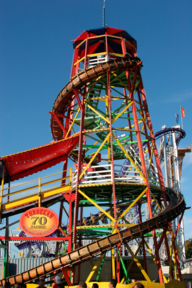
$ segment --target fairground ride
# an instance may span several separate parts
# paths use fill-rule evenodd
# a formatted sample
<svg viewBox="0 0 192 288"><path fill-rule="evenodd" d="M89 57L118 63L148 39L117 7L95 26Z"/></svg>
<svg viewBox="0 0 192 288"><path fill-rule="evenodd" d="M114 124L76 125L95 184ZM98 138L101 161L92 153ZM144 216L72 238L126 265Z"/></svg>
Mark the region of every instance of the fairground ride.
<svg viewBox="0 0 192 288"><path fill-rule="evenodd" d="M80 279L82 263L94 257L98 256L96 264L88 274L86 280L88 284L96 271L98 279L106 251L110 250L111 260L111 278L116 278L118 283L130 283L132 278L130 271L133 261L138 267L144 284L153 287L149 275L146 254L147 249L158 268L159 283L168 283L173 280L177 287L184 287L176 244L176 238L184 212L186 208L183 195L177 190L165 187L144 88L141 75L142 62L137 56L137 43L125 30L108 27L84 31L73 43L74 51L70 81L61 91L54 102L51 114L50 125L54 141L50 144L35 149L0 158L3 164L0 208L2 217L6 217L15 213L19 213L34 205L47 207L60 200L60 209L59 218L61 223L64 202L68 202L68 230L64 231L59 225L58 236L61 232L61 237L42 237L35 240L48 241L67 241L67 254L61 256L21 274L5 278L13 285L22 281L27 283L43 275L62 271L69 286L76 284ZM64 163L62 176L56 180L38 179L38 183L18 191L12 192L9 184L6 194L3 186L4 180L9 182L18 179L56 164L62 161ZM163 273L160 260L159 251L163 244L165 247L170 269L167 279ZM133 258L130 265L126 268L121 254L122 243ZM98 210L91 218L88 226L84 220L86 208ZM124 216L134 208L138 216L130 223ZM133 251L129 242L138 239L139 247L137 251ZM144 266L138 261L137 254L141 247ZM75 164L75 171L67 166L69 157ZM150 250L147 240L150 236L153 243L154 253ZM176 217L180 217L176 228L172 229L172 222ZM92 242L82 247L82 241L90 238ZM147 210L145 214L140 213L145 205ZM121 279L120 270L122 265L124 275ZM33 191L31 195L25 193L29 190ZM9 237L5 240L16 240ZM6 282L2 279L0 285ZM18 194L19 198L13 199Z"/></svg>
<svg viewBox="0 0 192 288"><path fill-rule="evenodd" d="M180 191L180 187L181 175L183 159L186 153L191 151L191 148L178 148L181 139L185 138L185 132L178 125L170 128L162 127L162 130L155 133L155 137L157 144L160 148L158 152L164 179L166 186L172 188L176 191ZM65 253L67 249L67 242L60 242L58 248L56 242L46 241L34 241L27 240L25 241L16 241L15 246L22 252L18 254L22 257L55 257L56 250L58 251L57 255L61 255ZM185 262L185 250L184 231L183 218L176 238L177 246L179 250L179 257L181 268L184 268ZM107 224L107 218L105 214L97 213L96 214L90 213L90 217L85 212L83 213L88 216L83 217L83 225L88 226L101 217L102 223ZM97 234L87 229L87 233L85 238L85 230L82 240L82 245L85 245L97 237L109 235L112 232L98 231ZM124 215L125 220L131 224L135 222L139 223L139 215L138 206L135 206ZM160 259L163 264L163 270L166 271L168 264L168 260L165 249L163 245L159 251ZM21 230L10 230L9 236L28 236ZM138 239L130 241L130 243L132 250L136 251L140 244L140 240ZM121 246L121 257L131 256L129 252L123 243ZM143 205L141 213L144 217L148 217L147 205ZM126 168L124 165L129 164L127 159L121 168L121 177L125 174ZM146 239L151 251L154 253L154 248L150 238ZM117 207L117 213L122 212L127 208L126 203L125 206ZM68 223L60 225L64 231L68 231ZM143 250L141 246L137 255L142 256L143 254ZM179 221L179 217L172 222L173 230L175 230L175 221ZM161 235L161 231L156 230L157 239ZM53 237L58 235L58 228L51 236ZM146 256L151 255L147 249ZM171 245L171 240L169 236L169 245ZM109 251L105 256L110 256ZM123 219L122 224L126 222ZM144 142L143 146L147 144ZM12 240L9 244L13 243ZM9 250L11 250L11 245Z"/></svg>

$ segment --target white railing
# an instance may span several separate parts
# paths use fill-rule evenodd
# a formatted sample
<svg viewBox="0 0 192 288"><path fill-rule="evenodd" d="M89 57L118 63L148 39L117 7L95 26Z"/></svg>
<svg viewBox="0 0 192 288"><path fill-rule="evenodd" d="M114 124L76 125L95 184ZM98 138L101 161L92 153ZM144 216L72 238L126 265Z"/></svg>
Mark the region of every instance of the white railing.
<svg viewBox="0 0 192 288"><path fill-rule="evenodd" d="M110 164L106 164L104 165L90 166L87 170L82 177L80 181L80 184L95 184L95 183L99 184L103 183L112 182L112 168L111 170L112 165ZM140 176L139 172L131 170L134 167L131 165L116 165L115 163L114 168L114 178L115 182L126 182L124 181L131 183L144 183L144 179ZM72 179L72 186L75 187L77 182L77 171L74 172ZM124 167L124 171L122 171L122 167Z"/></svg>
<svg viewBox="0 0 192 288"><path fill-rule="evenodd" d="M90 56L88 60L88 67L93 67L101 63L103 63L107 62L107 55L101 55L103 54L95 56Z"/></svg>
<svg viewBox="0 0 192 288"><path fill-rule="evenodd" d="M96 184L94 183L100 184L110 182L112 182L112 168L111 170L112 165L110 164L104 164L106 165L89 166L89 167L82 177L80 181L80 184ZM117 182L139 183L144 183L144 180L137 170L133 170L133 165L119 165L115 164L114 167L114 181ZM150 171L148 179L149 182L154 185L159 186L159 181L157 169L155 170L157 171ZM73 189L76 185L77 181L77 171L74 171L72 177L72 185Z"/></svg>
<svg viewBox="0 0 192 288"><path fill-rule="evenodd" d="M121 57L119 54L115 55L110 55L110 53L107 57L107 54L94 55L94 54L91 56L87 56L89 57L88 60L88 67L93 67L101 63L104 63L108 61L123 57L123 54Z"/></svg>

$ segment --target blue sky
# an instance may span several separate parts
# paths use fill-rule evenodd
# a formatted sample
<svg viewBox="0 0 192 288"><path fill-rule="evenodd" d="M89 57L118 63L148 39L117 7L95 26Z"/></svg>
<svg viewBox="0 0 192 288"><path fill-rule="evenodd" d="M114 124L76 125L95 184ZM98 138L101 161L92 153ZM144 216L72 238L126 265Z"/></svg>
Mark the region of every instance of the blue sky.
<svg viewBox="0 0 192 288"><path fill-rule="evenodd" d="M1 94L0 117L1 122L0 129L1 134L0 151L1 156L14 153L48 143L53 139L50 132L48 111L51 111L53 103L59 92L69 80L71 68L73 51L71 40L75 39L85 29L102 27L102 10L103 0L92 1L88 0L57 0L53 1L47 0L32 1L16 0L0 0L0 96ZM168 127L175 125L175 113L180 113L180 105L185 109L184 128L186 132L186 138L180 142L180 147L188 147L192 142L191 124L192 116L190 112L192 105L192 88L191 73L192 55L191 51L192 45L191 29L192 25L192 1L188 0L155 0L139 0L135 1L121 0L106 0L106 24L112 27L124 29L137 40L138 48L138 55L143 62L142 75L154 131L159 131L164 123ZM190 153L184 162L181 188L186 200L187 206L191 206L191 179L192 157ZM192 211L188 209L185 213L185 231L186 239L192 238Z"/></svg>

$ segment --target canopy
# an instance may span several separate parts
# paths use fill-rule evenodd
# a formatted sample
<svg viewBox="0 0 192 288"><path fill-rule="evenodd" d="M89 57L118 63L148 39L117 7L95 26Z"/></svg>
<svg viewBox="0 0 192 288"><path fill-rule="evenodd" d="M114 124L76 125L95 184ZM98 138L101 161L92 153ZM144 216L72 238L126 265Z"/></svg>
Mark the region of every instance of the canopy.
<svg viewBox="0 0 192 288"><path fill-rule="evenodd" d="M43 170L53 166L67 159L67 157L72 150L77 146L79 138L79 134L76 134L64 140L57 141L53 141L49 144L14 154L2 157L0 157L0 182L2 179L2 171L3 171L2 167L4 164L6 168L5 173L5 182L6 184L9 180L13 181Z"/></svg>
<svg viewBox="0 0 192 288"><path fill-rule="evenodd" d="M129 34L124 30L110 27L101 27L103 28L92 29L86 30L79 35L73 42L74 49L81 41L82 41L88 37L99 36L99 35L103 35L106 33L108 34L106 35L111 35L120 37L122 34L122 37L131 42L132 44L135 48L137 47L137 43L135 39Z"/></svg>

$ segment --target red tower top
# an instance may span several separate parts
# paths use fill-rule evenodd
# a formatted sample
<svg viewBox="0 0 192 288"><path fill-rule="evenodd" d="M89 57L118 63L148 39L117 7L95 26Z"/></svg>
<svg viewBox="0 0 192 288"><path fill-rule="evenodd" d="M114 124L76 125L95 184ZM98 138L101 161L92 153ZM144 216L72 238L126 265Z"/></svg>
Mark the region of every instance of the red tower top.
<svg viewBox="0 0 192 288"><path fill-rule="evenodd" d="M125 57L126 55L131 56L137 56L136 52L137 48L137 44L136 40L129 35L125 30L108 27L103 27L95 29L86 30L77 37L73 42L74 50L74 54L72 68L71 78L76 74L80 73L81 71L99 64L100 63L106 62L115 58L120 57Z"/></svg>

